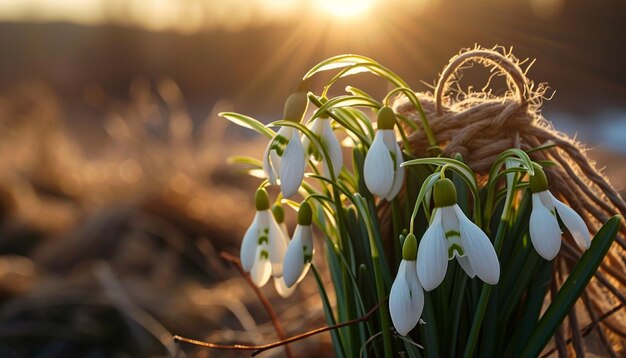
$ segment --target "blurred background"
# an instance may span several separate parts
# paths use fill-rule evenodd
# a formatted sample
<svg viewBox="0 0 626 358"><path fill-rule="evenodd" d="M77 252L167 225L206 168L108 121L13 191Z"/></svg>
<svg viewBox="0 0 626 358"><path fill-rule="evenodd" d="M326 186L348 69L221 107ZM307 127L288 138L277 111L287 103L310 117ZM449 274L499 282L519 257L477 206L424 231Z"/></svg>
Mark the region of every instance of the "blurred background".
<svg viewBox="0 0 626 358"><path fill-rule="evenodd" d="M267 313L233 266L219 257L221 250L237 254L241 238L253 215L252 193L259 180L245 176L225 161L229 155L257 155L265 140L216 116L221 111L236 111L269 122L280 118L284 100L311 66L328 57L348 52L372 57L404 78L415 90L428 91L449 58L464 47L502 45L520 58L537 59L527 75L535 82L547 82L555 93L543 106L543 114L559 129L590 145L590 154L619 191L626 187L626 22L626 2L615 0L221 0L0 0L0 356L163 356L168 355L223 356L227 353L178 347L171 341L172 333L221 343L238 342L265 343L277 339ZM264 289L290 336L325 324L314 281L309 276L289 299L279 298L270 284ZM291 346L302 357L328 352L329 336L322 335ZM349 82L380 98L388 89L380 79L358 75ZM467 75L468 87L476 79L481 87L489 74ZM264 356L282 356L284 350L278 349Z"/></svg>

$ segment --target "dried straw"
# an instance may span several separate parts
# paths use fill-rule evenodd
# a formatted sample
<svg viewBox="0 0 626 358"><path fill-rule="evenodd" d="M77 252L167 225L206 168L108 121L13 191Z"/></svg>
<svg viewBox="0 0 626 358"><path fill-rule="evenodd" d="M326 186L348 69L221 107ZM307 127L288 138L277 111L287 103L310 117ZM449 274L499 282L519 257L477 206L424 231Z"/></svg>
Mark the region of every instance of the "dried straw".
<svg viewBox="0 0 626 358"><path fill-rule="evenodd" d="M592 233L596 232L608 218L618 213L626 217L626 204L623 199L587 156L582 144L555 130L541 114L541 106L548 88L543 84L536 85L526 77L526 72L520 67L524 63L502 48L486 49L477 47L465 50L452 58L441 74L433 93L416 93L419 99L444 156L452 157L459 152L467 164L477 173L479 181L484 181L496 157L504 150L515 147L528 150L549 142L556 144L553 148L532 153L531 158L536 161L551 160L559 165L545 169L553 194L566 202L583 217ZM619 303L626 292L626 225L622 224L620 233L598 272L596 279L592 280L585 293L591 300L590 304L578 304L579 314L570 316L568 329L564 328L563 332L579 332L581 328ZM494 75L504 75L509 89L503 96L497 97L488 92L463 92L458 87L461 72L471 62L481 64L490 69ZM608 351L624 352L626 346L620 322L626 322L626 315L623 309L601 322L603 338L607 336L612 346ZM571 257L580 257L581 251L568 236L563 243L565 247L555 261L555 274L565 279L576 261L565 257L564 251ZM421 120L414 106L404 97L398 97L394 104L394 111L412 120L421 128ZM430 146L422 130L410 133L409 138L413 153L417 157L425 156ZM383 222L389 222L388 211L382 208ZM456 92L456 97L449 96L449 92Z"/></svg>

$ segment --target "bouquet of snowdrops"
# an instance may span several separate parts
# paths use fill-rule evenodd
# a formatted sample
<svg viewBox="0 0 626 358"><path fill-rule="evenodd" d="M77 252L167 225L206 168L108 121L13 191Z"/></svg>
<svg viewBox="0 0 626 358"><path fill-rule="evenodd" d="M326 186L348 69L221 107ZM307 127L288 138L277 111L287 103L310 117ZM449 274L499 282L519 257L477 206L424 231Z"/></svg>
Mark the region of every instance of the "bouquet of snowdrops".
<svg viewBox="0 0 626 358"><path fill-rule="evenodd" d="M550 172L560 166L541 153L553 149L555 143L520 143L502 148L488 158L488 168L478 173L464 159L472 154L451 153L445 149L454 138L441 139L431 125L438 112L427 114L423 107L424 95L414 92L403 79L372 59L354 55L340 55L319 63L304 76L301 88L286 99L283 119L266 125L250 117L234 113L221 113L224 118L264 135L269 140L261 159L238 157L235 161L266 173L253 199L257 212L241 243L240 260L243 268L259 288L272 279L279 294L287 297L311 271L318 285L337 356L480 357L537 356L542 352L579 298L618 234L620 217L610 218L600 230L591 227L553 188ZM329 88L340 78L366 71L388 80L393 88L381 100L349 85L346 96L328 97ZM556 275L555 259L561 250L563 235L579 255L565 275ZM316 264L318 255L326 259L335 299L331 301ZM306 86L312 76L329 70L335 73L319 94ZM297 227L285 227L284 210L297 210ZM416 151L410 139L418 135L428 143L426 150ZM268 186L280 187L280 193L272 199L266 190ZM401 106L416 114L413 119L400 111ZM537 111L527 104L521 111Z"/></svg>

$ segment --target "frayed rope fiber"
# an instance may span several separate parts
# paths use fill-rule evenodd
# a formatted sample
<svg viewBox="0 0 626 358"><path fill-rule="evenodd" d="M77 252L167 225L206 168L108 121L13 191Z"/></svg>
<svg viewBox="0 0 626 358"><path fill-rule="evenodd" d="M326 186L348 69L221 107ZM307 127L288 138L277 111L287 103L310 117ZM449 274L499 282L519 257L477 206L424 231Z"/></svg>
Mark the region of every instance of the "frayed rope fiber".
<svg viewBox="0 0 626 358"><path fill-rule="evenodd" d="M626 202L595 167L581 144L554 129L541 114L541 107L547 88L544 84L536 85L527 78L518 59L500 48L486 49L477 47L463 51L452 58L440 76L433 93L416 93L444 156L449 157L461 154L465 162L480 176L486 176L498 155L508 148L532 149L548 143L554 143L553 147L531 153L530 157L535 161L553 160L558 166L545 167L545 172L549 180L551 193L565 201L582 216L593 234L612 216L619 213L626 218ZM586 318L599 316L617 304L626 304L626 225L622 224L619 235L596 275L597 280L592 280L583 297L583 301L591 300L592 304L587 306ZM457 89L457 96L447 96L458 83L462 70L470 63L479 63L491 69L493 74L505 76L509 89L502 97L497 97L488 92L475 92L465 93ZM555 261L555 274L565 278L575 263L574 257L579 257L582 253L568 236L562 244L566 247ZM623 310L603 321L603 326L613 344L623 344L626 337L626 328L622 327L626 317ZM406 116L421 128L421 120L414 106L404 97L397 97L393 106L396 113ZM408 136L413 154L417 157L425 156L431 148L423 131L415 131ZM387 208L380 208L384 223L389 221ZM570 322L570 330L579 330L580 324ZM405 130L410 133L411 129L407 126Z"/></svg>

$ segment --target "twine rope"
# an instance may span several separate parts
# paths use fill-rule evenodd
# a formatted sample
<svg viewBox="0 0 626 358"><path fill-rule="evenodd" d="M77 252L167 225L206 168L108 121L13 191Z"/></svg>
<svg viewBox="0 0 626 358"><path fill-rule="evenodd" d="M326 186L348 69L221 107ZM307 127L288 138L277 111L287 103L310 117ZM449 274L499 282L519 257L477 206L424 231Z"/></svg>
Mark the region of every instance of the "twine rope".
<svg viewBox="0 0 626 358"><path fill-rule="evenodd" d="M542 115L540 110L547 88L544 84L536 85L528 79L520 66L521 62L511 54L497 48L485 49L479 47L463 51L452 58L439 77L434 93L416 93L444 155L450 158L460 152L466 164L478 175L479 181L484 182L496 157L506 149L515 147L527 150L551 142L555 144L553 148L531 153L530 157L536 161L551 160L559 165L545 168L551 191L555 196L565 201L582 216L591 232L596 233L604 222L617 213L626 218L626 204L621 196L611 185L585 153L585 148L579 143L554 129ZM606 303L623 299L626 288L626 226L623 219L620 232L598 272L598 279L592 280L585 293L585 297L591 298L592 304L578 307L587 310L587 317L599 316L610 307ZM500 98L484 92L462 93L458 97L446 96L468 62L479 63L507 77L508 91ZM394 110L414 122L421 128L419 115L411 103L404 97L400 96L394 102ZM426 155L429 145L423 130L410 133L408 138L413 154L419 157ZM613 322L625 319L626 315L623 311L602 323L611 338L621 336L624 340L623 332ZM576 261L565 259L560 253L555 262L555 273L566 278ZM568 252L582 255L581 251L567 233L563 244ZM382 207L380 213L384 222L388 222L389 208ZM570 331L582 326L577 322L570 322ZM409 134L411 129L406 126L405 131ZM597 312L589 312L590 307Z"/></svg>

